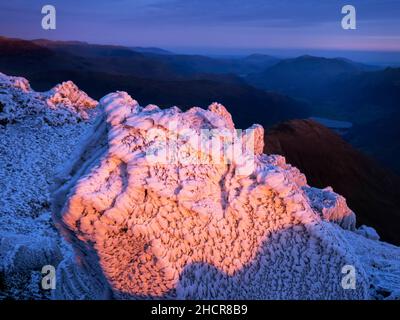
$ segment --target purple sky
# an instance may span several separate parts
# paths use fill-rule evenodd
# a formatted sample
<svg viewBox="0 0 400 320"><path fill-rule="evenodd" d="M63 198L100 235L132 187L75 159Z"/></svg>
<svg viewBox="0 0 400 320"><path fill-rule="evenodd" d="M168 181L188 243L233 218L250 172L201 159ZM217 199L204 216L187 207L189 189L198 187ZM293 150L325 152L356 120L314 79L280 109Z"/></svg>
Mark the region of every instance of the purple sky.
<svg viewBox="0 0 400 320"><path fill-rule="evenodd" d="M400 51L400 0L350 0L346 1L334 0L237 0L120 0L104 1L52 0L48 1L28 0L14 0L10 2L0 2L0 35L24 38L43 38L67 40L79 40L97 43L104 43L137 46L155 46L182 52L236 53L272 51L289 52L293 49L339 51L344 50L361 51ZM57 29L50 31L41 30L41 7L46 4L53 4L57 10ZM357 10L357 30L342 30L340 23L342 17L341 7L346 4L353 4Z"/></svg>

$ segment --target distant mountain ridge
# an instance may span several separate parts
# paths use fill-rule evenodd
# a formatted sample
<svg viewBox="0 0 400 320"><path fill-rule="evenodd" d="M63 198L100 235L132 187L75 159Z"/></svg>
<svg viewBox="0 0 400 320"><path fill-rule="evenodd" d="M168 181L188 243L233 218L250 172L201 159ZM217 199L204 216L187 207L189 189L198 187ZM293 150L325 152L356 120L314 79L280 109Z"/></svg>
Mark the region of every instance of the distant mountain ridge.
<svg viewBox="0 0 400 320"><path fill-rule="evenodd" d="M197 103L207 105L217 100L231 105L232 111L240 126L249 126L256 120L267 126L271 125L275 122L293 118L304 117L309 115L305 104L285 96L257 89L249 85L241 78L226 71L231 62L199 56L146 54L133 51L127 47L115 46L92 45L86 43L39 40L35 42L3 38L0 42L0 71L10 74L20 74L29 79L36 90L46 90L64 79L70 79L94 98L99 98L112 90L125 90L145 103L153 102L167 107L178 102L182 108L190 107ZM259 59L265 62L266 56L249 57L251 65ZM2 48L13 47L12 54ZM47 53L44 57L41 52Z"/></svg>
<svg viewBox="0 0 400 320"><path fill-rule="evenodd" d="M138 62L143 63L143 57L150 61L156 65L161 65L172 70L176 73L181 75L206 74L226 74L245 75L260 69L268 67L278 62L278 58L263 54L253 54L245 57L229 58L214 58L202 55L194 54L177 54L163 49L151 47L128 47L116 45L107 45L91 44L86 42L74 41L54 41L42 39L32 40L33 43L60 52L68 53L85 57L127 57L139 59Z"/></svg>
<svg viewBox="0 0 400 320"><path fill-rule="evenodd" d="M153 47L129 47L134 51L144 53L164 54L175 54L172 52L161 48Z"/></svg>

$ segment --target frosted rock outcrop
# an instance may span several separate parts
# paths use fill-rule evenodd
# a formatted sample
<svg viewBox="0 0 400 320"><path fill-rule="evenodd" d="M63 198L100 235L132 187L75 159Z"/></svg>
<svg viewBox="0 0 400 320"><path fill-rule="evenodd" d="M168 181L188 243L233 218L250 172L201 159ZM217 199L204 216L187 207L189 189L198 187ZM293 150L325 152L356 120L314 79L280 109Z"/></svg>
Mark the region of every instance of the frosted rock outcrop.
<svg viewBox="0 0 400 320"><path fill-rule="evenodd" d="M88 112L99 104L80 89L71 81L64 82L58 85L46 92L36 92L32 90L29 83L25 78L9 76L0 73L0 124L15 123L19 123L28 118L34 119L37 123L43 121L52 125L61 125L67 123L75 123L81 120L87 120L89 116Z"/></svg>
<svg viewBox="0 0 400 320"><path fill-rule="evenodd" d="M69 158L92 125L97 108L93 108L97 103L80 90L71 82L66 82L47 92L34 92L26 79L18 77L10 77L0 73L0 298L21 299L48 299L51 292L41 289L42 267L49 264L55 266L62 260L65 253L71 251L59 235L52 222L50 210L50 185L57 167L67 163ZM84 120L86 114L91 118Z"/></svg>
<svg viewBox="0 0 400 320"><path fill-rule="evenodd" d="M101 118L94 128L91 136L71 164L59 175L53 196L53 209L54 219L60 231L73 245L77 256L60 263L58 285L54 298L103 298L256 299L366 299L371 297L370 286L371 277L347 234L363 239L355 232L355 215L346 205L345 199L328 188L321 190L308 186L304 175L287 163L283 157L263 154L263 128L257 125L239 134L242 149L239 157L232 157L227 161L215 161L210 148L199 149L199 140L207 146L214 136L202 137L202 130L214 130L225 133L234 130L232 118L222 105L214 103L206 110L195 107L183 113L176 107L163 110L153 105L142 107L125 92L117 92L105 96L100 103L105 111L105 122ZM354 289L344 289L342 267L352 265L356 269L357 284ZM250 152L244 145L251 139L254 147ZM220 143L219 156L230 144Z"/></svg>

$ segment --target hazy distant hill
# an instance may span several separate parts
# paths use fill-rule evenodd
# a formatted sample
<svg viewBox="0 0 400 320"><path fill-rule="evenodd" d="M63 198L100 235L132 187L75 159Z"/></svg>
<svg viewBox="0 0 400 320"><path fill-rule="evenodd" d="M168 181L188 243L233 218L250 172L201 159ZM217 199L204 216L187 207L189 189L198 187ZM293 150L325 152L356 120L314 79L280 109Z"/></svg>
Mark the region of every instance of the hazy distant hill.
<svg viewBox="0 0 400 320"><path fill-rule="evenodd" d="M346 139L358 148L368 153L383 163L400 172L400 165L397 159L400 154L400 132L397 124L400 120L400 68L389 68L383 69L354 62L347 59L338 58L334 59L306 56L284 60L265 70L248 76L246 80L257 87L275 91L307 101L312 107L312 112L314 116L330 117L336 119L350 121L354 124Z"/></svg>
<svg viewBox="0 0 400 320"><path fill-rule="evenodd" d="M381 106L385 108L390 105L397 105L400 97L398 86L400 79L399 69L390 68L386 69L359 63L343 58L327 58L308 56L302 56L297 58L283 60L261 72L251 74L246 77L247 82L259 88L278 92L309 101L314 107L313 111L318 115L332 115L356 122L365 116L365 104Z"/></svg>
<svg viewBox="0 0 400 320"><path fill-rule="evenodd" d="M159 57L160 58L175 66L179 70L194 73L222 73L220 74L230 73L241 76L246 76L246 75L271 66L279 62L279 59L268 55L254 54L246 57L228 58L214 58L198 55L170 55Z"/></svg>
<svg viewBox="0 0 400 320"><path fill-rule="evenodd" d="M316 57L306 55L296 58L283 60L276 64L260 72L248 75L246 79L248 82L260 88L277 91L294 96L298 96L304 98L315 98L323 96L329 88L328 86L339 76L346 74L356 74L363 71L372 69L372 67L350 61L350 60L339 58L332 59L328 58Z"/></svg>
<svg viewBox="0 0 400 320"><path fill-rule="evenodd" d="M144 53L162 54L173 54L173 52L163 49L155 47L129 47L134 51Z"/></svg>

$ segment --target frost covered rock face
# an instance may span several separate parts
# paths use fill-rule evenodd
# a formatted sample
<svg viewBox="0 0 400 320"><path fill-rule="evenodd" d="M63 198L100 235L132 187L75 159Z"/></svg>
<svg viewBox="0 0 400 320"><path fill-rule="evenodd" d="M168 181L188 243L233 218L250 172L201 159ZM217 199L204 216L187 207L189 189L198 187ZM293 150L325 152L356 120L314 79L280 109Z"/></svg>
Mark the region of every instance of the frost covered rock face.
<svg viewBox="0 0 400 320"><path fill-rule="evenodd" d="M222 105L214 103L206 110L195 107L183 113L176 107L162 110L152 104L143 108L125 92L116 92L108 95L101 100L106 119L97 123L92 135L75 160L58 179L53 199L54 219L63 235L70 241L76 250L77 262L72 259L63 262L58 269L58 284L54 298L105 298L256 299L361 299L370 297L368 276L345 235L355 229L355 215L347 206L344 198L336 194L329 188L322 190L309 187L303 174L285 162L283 157L263 154L263 128L257 125L241 133L242 150L239 157L232 157L227 161L215 161L209 148L198 150L195 137L201 136L203 129L225 132L234 130L234 125L230 115ZM342 268L347 264L355 267L357 278L357 288L349 290L342 287ZM245 146L251 139L253 148L249 151ZM170 150L178 150L178 156L170 156ZM207 145L211 138L198 138ZM221 154L226 145L221 143Z"/></svg>
<svg viewBox="0 0 400 320"><path fill-rule="evenodd" d="M61 125L67 123L75 123L81 120L89 119L88 110L93 109L98 103L77 87L71 80L58 85L46 92L36 92L32 90L29 83L25 78L8 76L0 73L0 124L15 123L19 123L27 118L31 118L38 122L43 121L52 125Z"/></svg>

